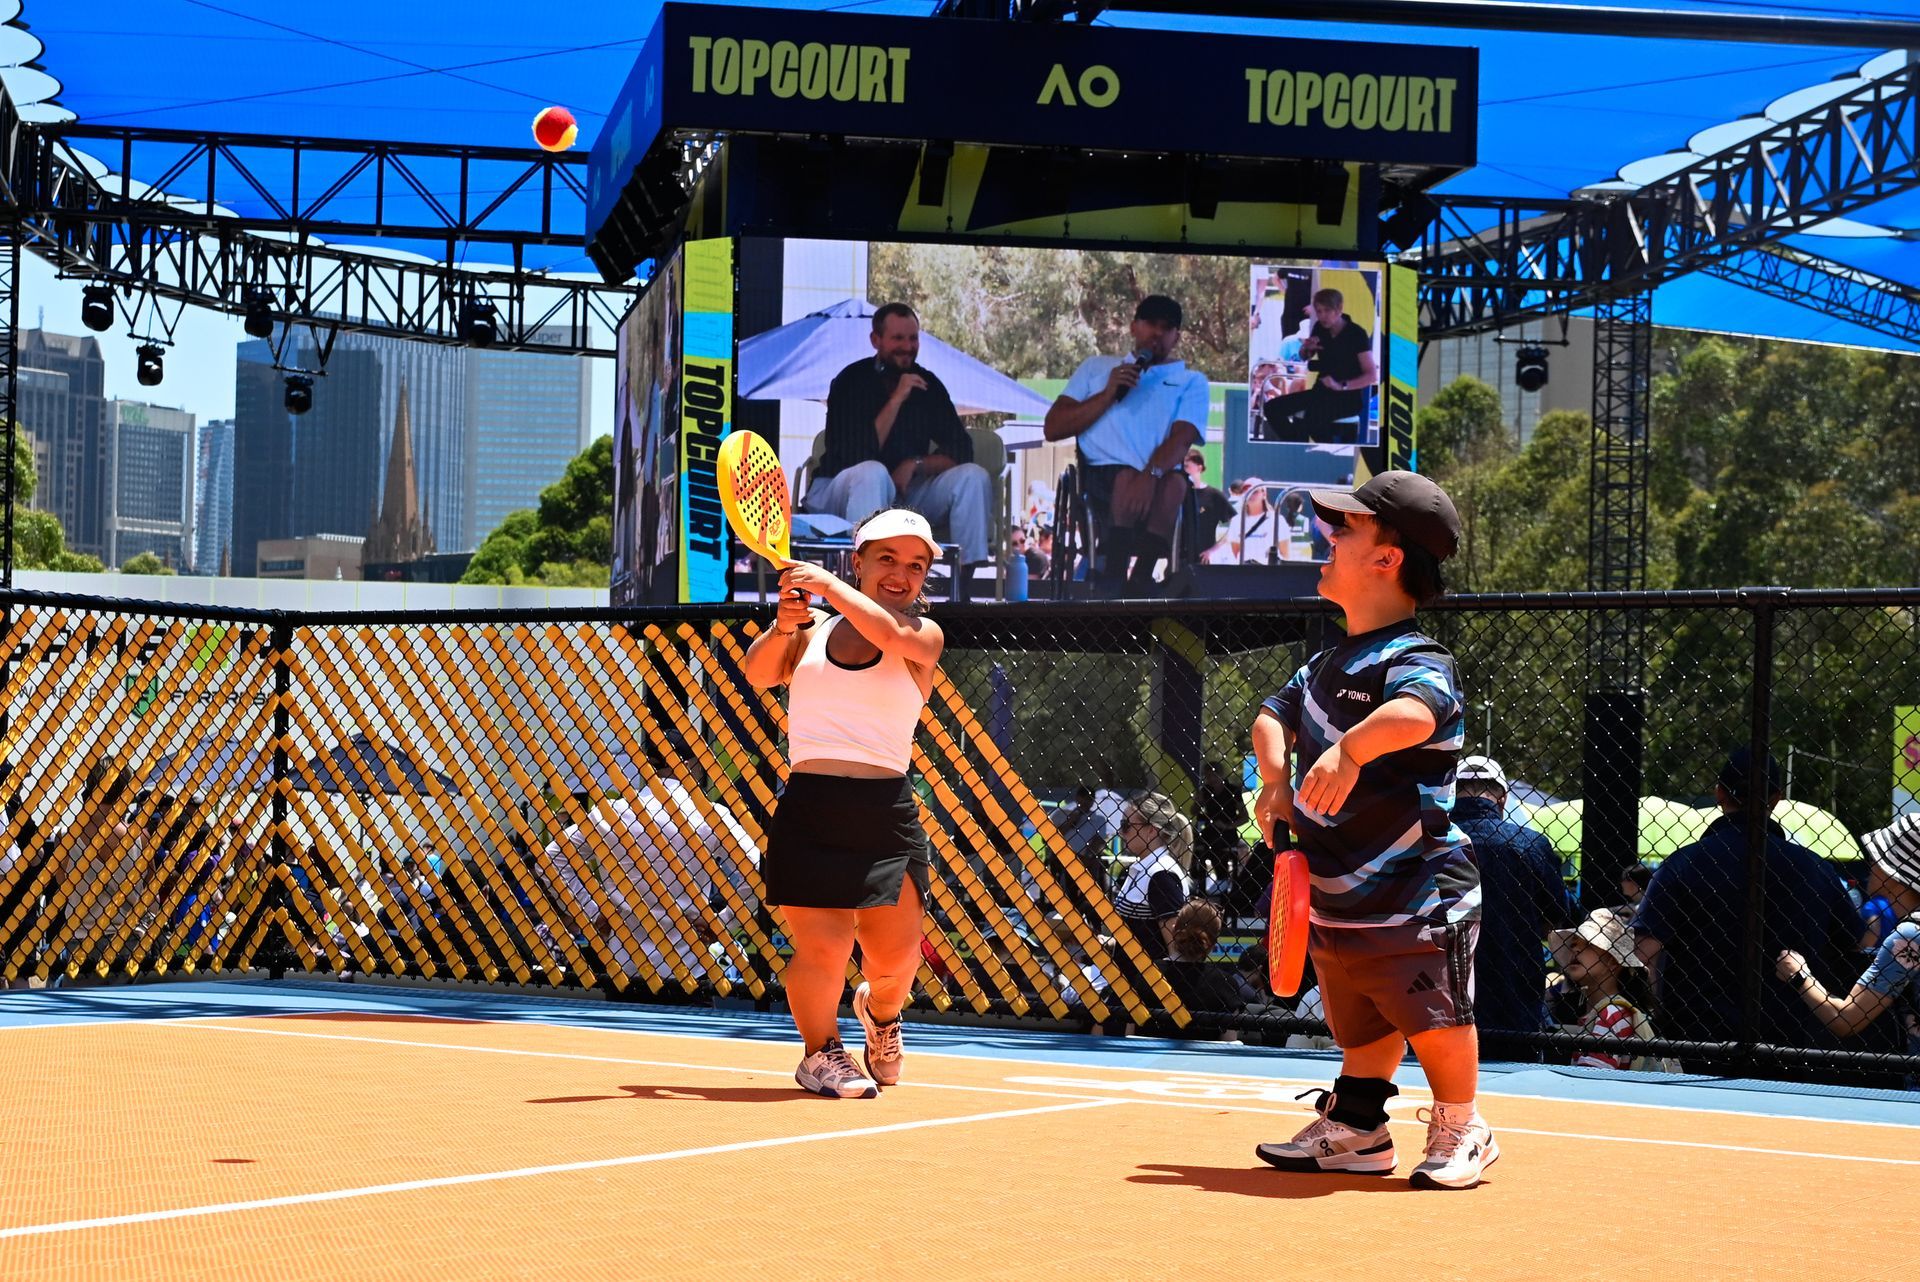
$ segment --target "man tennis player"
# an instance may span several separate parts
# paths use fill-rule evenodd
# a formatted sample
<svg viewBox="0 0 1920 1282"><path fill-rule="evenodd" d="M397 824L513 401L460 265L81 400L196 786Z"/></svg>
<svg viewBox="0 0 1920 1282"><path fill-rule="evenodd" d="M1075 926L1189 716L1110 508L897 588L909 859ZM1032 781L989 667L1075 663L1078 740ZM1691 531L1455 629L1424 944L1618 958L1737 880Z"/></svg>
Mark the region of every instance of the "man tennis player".
<svg viewBox="0 0 1920 1282"><path fill-rule="evenodd" d="M1451 654L1417 628L1415 612L1444 593L1440 564L1456 551L1460 529L1457 511L1440 486L1417 474L1388 470L1348 494L1314 497L1333 548L1318 593L1344 609L1347 639L1310 659L1258 712L1252 731L1262 784L1255 816L1271 849L1288 848L1290 825L1312 873L1309 947L1332 1034L1344 1057L1333 1090L1317 1092L1318 1118L1288 1142L1258 1145L1258 1157L1281 1170L1389 1175L1397 1165L1385 1105L1397 1092L1391 1080L1410 1042L1433 1091L1424 1156L1410 1177L1416 1187L1468 1188L1499 1155L1493 1135L1476 1110L1478 1047L1472 1007L1473 958L1482 898L1471 842L1451 820L1456 765L1463 739L1463 704Z"/></svg>

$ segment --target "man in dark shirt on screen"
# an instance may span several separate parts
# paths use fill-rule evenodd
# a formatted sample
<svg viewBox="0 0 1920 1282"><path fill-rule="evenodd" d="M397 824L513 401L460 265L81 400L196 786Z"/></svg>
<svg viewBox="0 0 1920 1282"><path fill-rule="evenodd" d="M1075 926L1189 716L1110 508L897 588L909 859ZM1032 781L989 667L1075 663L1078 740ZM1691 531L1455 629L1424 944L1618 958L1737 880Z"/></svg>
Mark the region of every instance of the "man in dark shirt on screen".
<svg viewBox="0 0 1920 1282"><path fill-rule="evenodd" d="M994 478L973 460L973 446L945 386L918 362L920 331L916 313L903 302L882 305L873 315L871 341L876 355L853 362L836 376L829 389L825 451L801 505L803 511L834 514L856 524L874 512L894 506L906 506L947 527L965 565L987 561Z"/></svg>
<svg viewBox="0 0 1920 1282"><path fill-rule="evenodd" d="M1369 333L1343 312L1344 300L1339 290L1321 289L1312 298L1313 328L1301 347L1319 378L1305 390L1276 397L1264 404L1265 440L1277 442L1355 444L1359 422L1367 408L1367 389L1379 381Z"/></svg>

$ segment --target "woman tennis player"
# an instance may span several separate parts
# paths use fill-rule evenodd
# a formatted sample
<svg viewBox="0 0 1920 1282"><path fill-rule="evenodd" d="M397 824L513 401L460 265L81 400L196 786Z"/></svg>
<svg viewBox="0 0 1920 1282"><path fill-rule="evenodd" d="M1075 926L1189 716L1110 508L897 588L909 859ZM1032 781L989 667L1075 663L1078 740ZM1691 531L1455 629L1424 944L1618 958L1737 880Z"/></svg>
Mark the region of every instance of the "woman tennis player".
<svg viewBox="0 0 1920 1282"><path fill-rule="evenodd" d="M789 685L789 778L772 820L763 865L767 902L784 908L795 948L785 974L787 999L805 1046L795 1080L806 1090L833 1098L871 1098L900 1079L903 1056L900 1015L921 955L922 913L930 876L929 846L906 775L915 731L945 642L940 627L918 616L922 586L939 550L926 518L903 508L870 516L856 531L853 586L820 567L790 561L781 576L782 595L774 624L748 650L744 672L755 688ZM857 939L867 980L854 992L853 1009L865 1032L864 1073L838 1037L837 1013L847 966ZM808 605L815 594L839 612L835 618Z"/></svg>

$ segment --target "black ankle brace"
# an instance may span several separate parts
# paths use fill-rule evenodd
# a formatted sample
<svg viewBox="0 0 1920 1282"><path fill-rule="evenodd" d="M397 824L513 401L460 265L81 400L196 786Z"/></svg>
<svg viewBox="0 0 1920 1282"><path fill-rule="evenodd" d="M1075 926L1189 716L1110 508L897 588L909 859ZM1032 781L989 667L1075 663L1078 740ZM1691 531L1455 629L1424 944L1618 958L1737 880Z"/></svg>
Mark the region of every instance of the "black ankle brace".
<svg viewBox="0 0 1920 1282"><path fill-rule="evenodd" d="M1389 1079L1337 1076L1333 1089L1334 1099L1328 1117L1357 1130L1373 1131L1387 1122L1386 1102L1399 1092Z"/></svg>

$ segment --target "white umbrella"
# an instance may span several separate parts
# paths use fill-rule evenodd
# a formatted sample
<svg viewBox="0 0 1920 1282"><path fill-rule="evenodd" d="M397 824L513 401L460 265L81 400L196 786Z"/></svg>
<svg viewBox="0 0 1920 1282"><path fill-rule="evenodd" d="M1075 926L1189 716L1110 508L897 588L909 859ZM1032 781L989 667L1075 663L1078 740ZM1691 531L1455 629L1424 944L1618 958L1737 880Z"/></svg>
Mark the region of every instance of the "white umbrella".
<svg viewBox="0 0 1920 1282"><path fill-rule="evenodd" d="M848 299L777 328L741 341L738 351L738 394L742 399L826 401L832 379L854 361L874 357L870 339L874 306L862 299ZM945 385L959 414L1002 413L1028 417L1042 416L1050 406L1049 400L923 330L920 336L919 362Z"/></svg>

